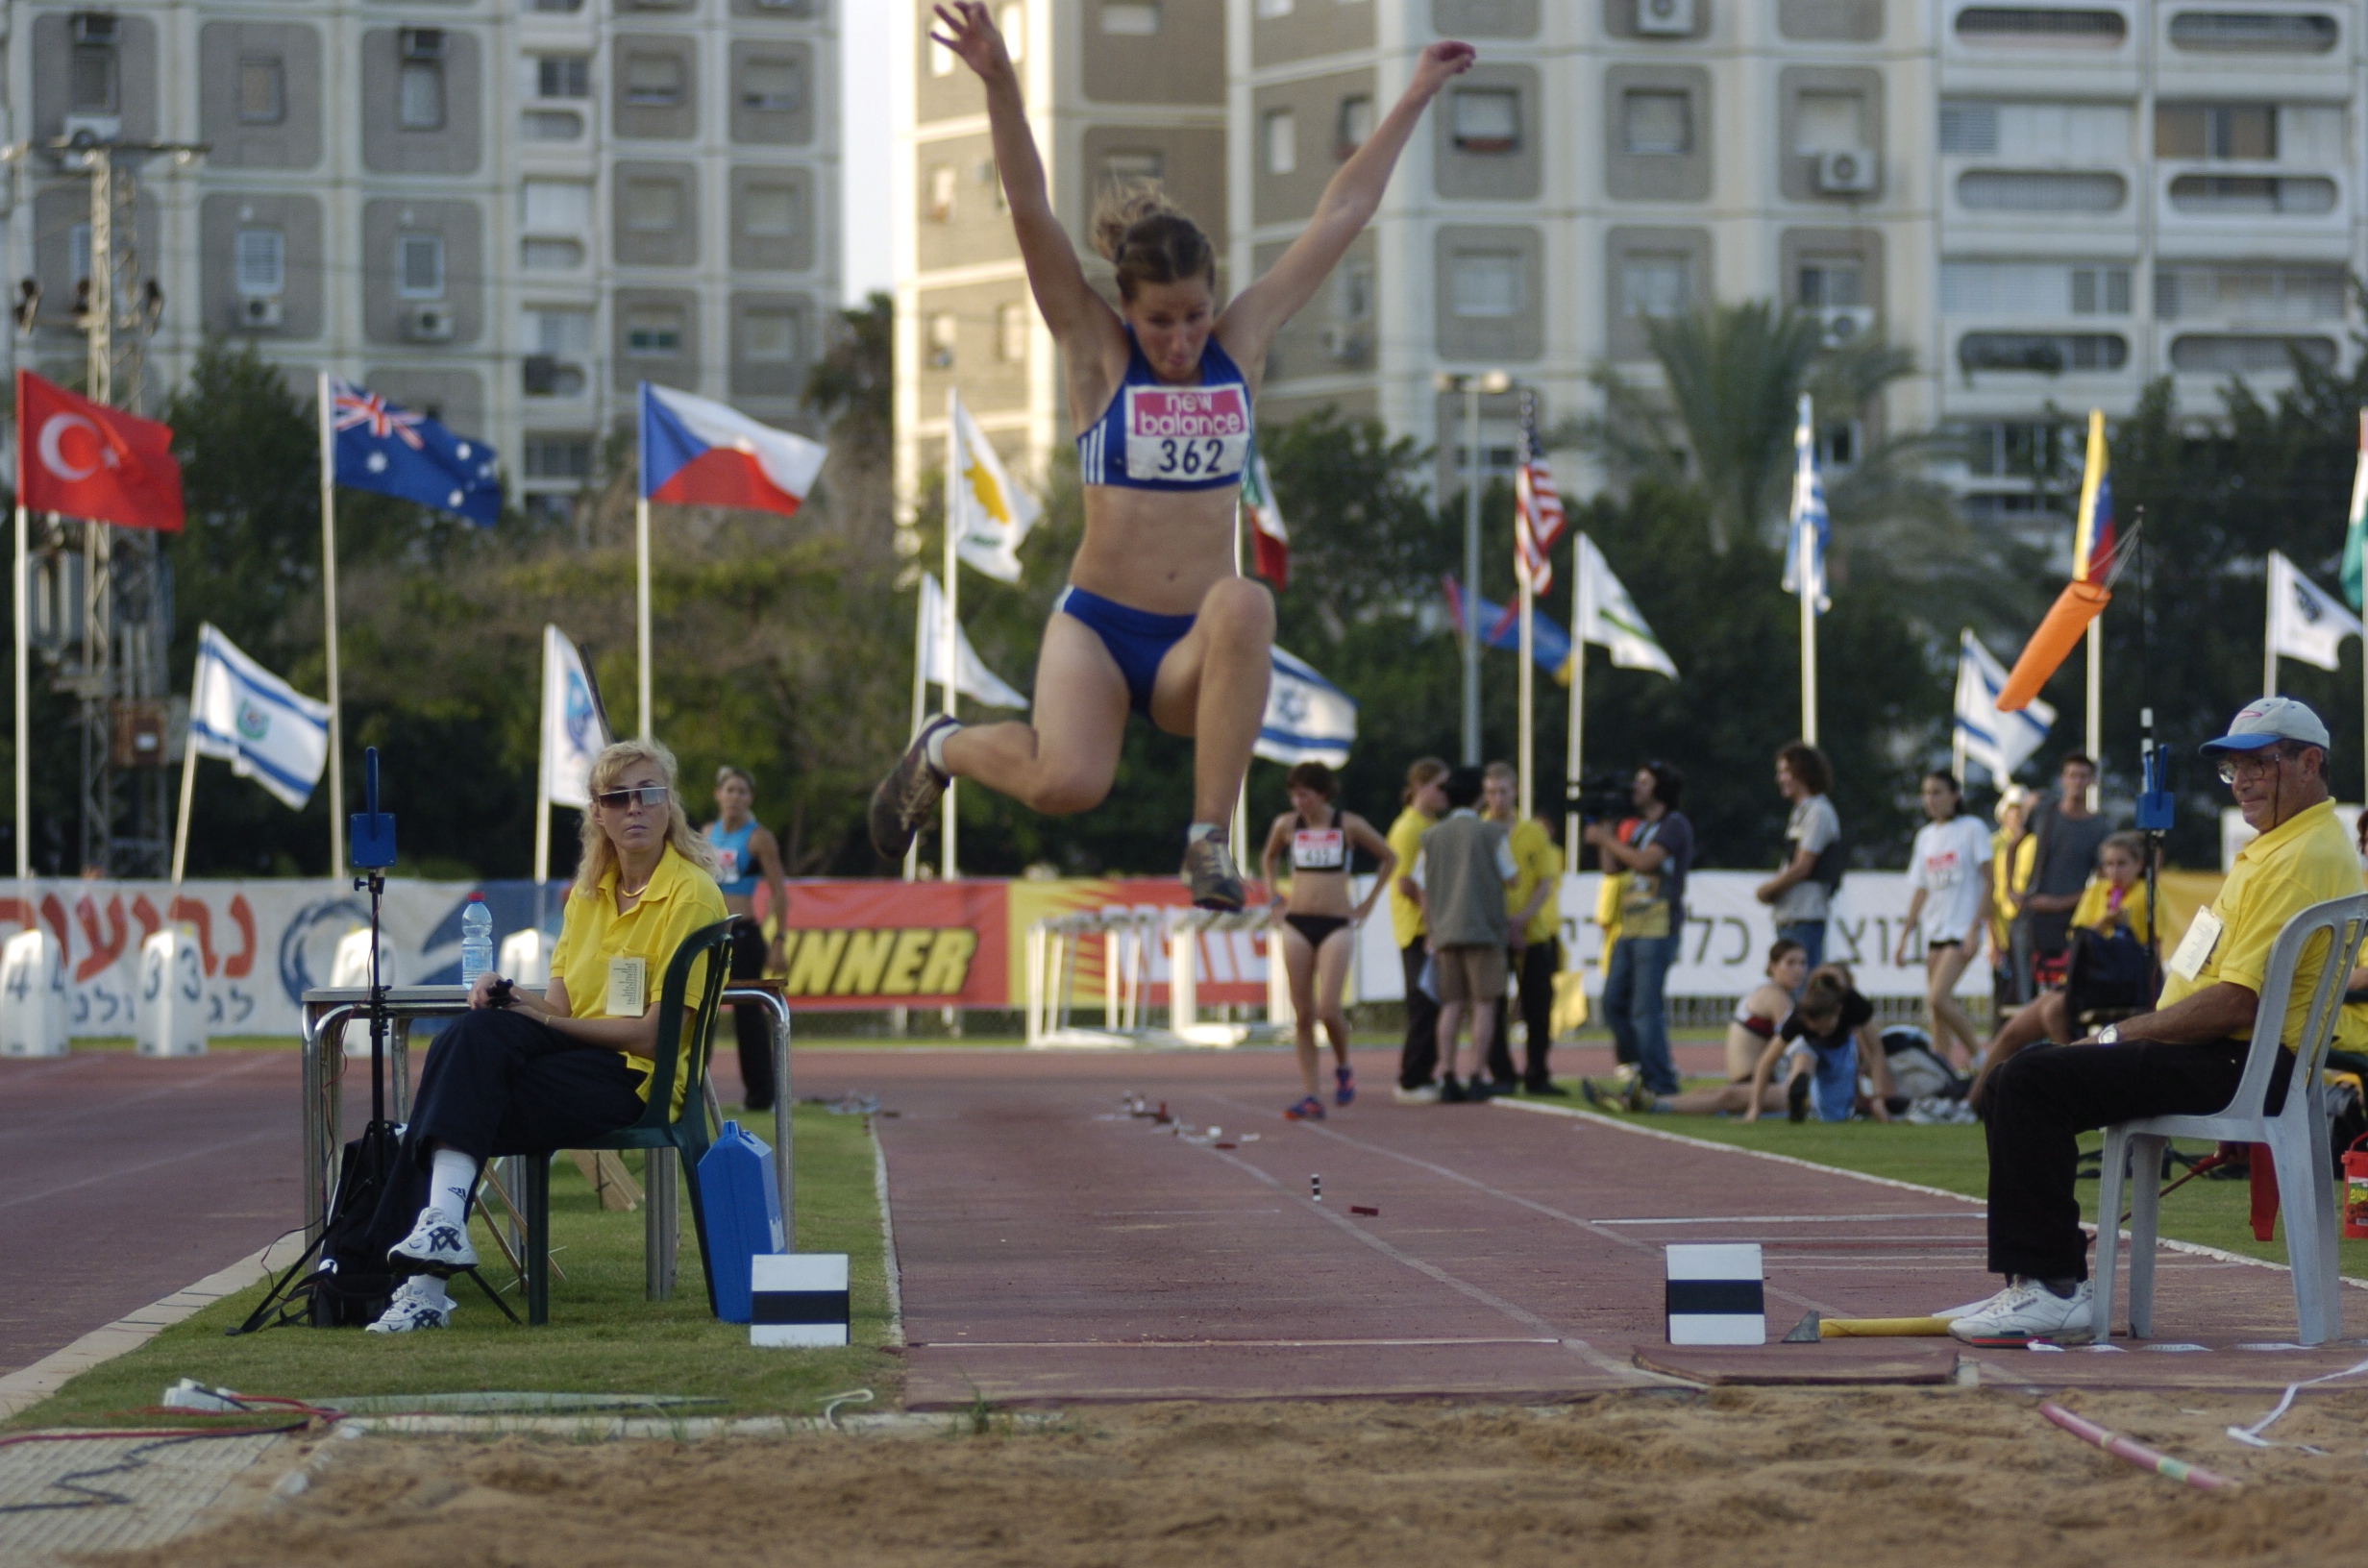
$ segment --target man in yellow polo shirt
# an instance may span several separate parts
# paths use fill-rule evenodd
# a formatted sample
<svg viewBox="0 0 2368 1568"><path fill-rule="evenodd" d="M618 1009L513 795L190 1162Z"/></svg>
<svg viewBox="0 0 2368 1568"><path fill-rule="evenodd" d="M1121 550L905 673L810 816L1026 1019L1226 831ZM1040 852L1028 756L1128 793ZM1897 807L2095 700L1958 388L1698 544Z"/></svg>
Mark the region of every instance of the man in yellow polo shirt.
<svg viewBox="0 0 2368 1568"><path fill-rule="evenodd" d="M1510 1050L1510 1007L1498 1008L1488 1063L1499 1094L1519 1088L1529 1092L1561 1097L1567 1093L1552 1084L1546 1057L1551 1041L1552 977L1559 965L1559 890L1564 862L1546 824L1555 819L1550 811L1525 820L1517 816L1519 774L1510 764L1496 762L1486 767L1483 817L1508 826L1508 845L1519 873L1507 892L1510 969L1516 981L1529 1038L1521 1069L1517 1077Z"/></svg>
<svg viewBox="0 0 2368 1568"><path fill-rule="evenodd" d="M2329 731L2310 708L2290 699L2266 697L2239 711L2225 736L2205 745L2256 837L2239 854L2217 898L2167 957L2158 1011L2106 1027L2090 1040L2024 1051L2006 1064L1992 1081L1988 1122L1988 1266L2008 1278L2007 1289L1951 1325L1954 1335L1975 1343L2084 1342L2109 1334L2109 1325L2095 1324L2075 1179L2078 1133L2139 1116L2215 1113L2227 1107L2242 1076L2271 945L2290 919L2316 904L2361 893L2360 871L2352 842L2332 811L2327 780ZM2290 1048L2306 1026L2308 998L2326 961L2323 942L2297 963L2282 1034ZM2290 1053L2272 1082L2265 1109L2274 1115L2282 1103L2292 1064Z"/></svg>

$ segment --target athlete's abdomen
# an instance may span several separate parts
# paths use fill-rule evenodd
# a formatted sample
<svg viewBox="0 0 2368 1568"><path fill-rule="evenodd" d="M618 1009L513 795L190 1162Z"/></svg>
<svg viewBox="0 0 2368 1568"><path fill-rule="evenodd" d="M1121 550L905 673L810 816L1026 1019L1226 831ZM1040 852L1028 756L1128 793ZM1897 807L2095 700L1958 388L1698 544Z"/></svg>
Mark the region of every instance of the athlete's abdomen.
<svg viewBox="0 0 2368 1568"><path fill-rule="evenodd" d="M1233 530L1237 488L1190 492L1158 492L1096 485L1084 488L1085 535L1072 567L1069 580L1082 589L1137 609L1163 614L1196 614L1211 585L1235 574Z"/></svg>

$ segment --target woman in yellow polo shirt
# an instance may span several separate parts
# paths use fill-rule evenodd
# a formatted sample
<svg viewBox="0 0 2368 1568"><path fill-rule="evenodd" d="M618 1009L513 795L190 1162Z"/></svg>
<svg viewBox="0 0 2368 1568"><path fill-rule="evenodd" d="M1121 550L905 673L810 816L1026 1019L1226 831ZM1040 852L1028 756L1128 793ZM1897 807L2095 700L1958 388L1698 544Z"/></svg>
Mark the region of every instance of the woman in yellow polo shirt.
<svg viewBox="0 0 2368 1568"><path fill-rule="evenodd" d="M676 759L656 742L633 739L607 747L590 769L580 865L545 992L537 993L487 974L474 986L470 1011L438 1037L422 1071L394 1174L379 1206L376 1235L407 1234L387 1250L391 1270L407 1278L371 1332L397 1333L447 1326L452 1306L443 1280L477 1263L466 1224L469 1200L483 1160L506 1154L542 1155L609 1134L639 1119L646 1106L657 1040L656 995L667 966L686 937L728 917L710 846L693 831L675 788ZM678 1111L686 1085L678 1072L673 1096Z"/></svg>

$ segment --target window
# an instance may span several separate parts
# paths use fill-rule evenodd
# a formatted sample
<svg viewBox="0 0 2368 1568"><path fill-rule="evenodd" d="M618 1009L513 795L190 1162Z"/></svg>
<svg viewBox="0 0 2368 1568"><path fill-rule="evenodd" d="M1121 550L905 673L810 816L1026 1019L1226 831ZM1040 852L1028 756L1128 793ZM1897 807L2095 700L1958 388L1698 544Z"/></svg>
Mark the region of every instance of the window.
<svg viewBox="0 0 2368 1568"><path fill-rule="evenodd" d="M1452 133L1456 148L1467 153L1492 154L1514 151L1520 141L1519 96L1516 90L1500 88L1459 88L1452 95Z"/></svg>
<svg viewBox="0 0 2368 1568"><path fill-rule="evenodd" d="M1102 169L1105 184L1123 186L1149 182L1160 182L1164 177L1164 154L1156 149L1112 150L1104 156Z"/></svg>
<svg viewBox="0 0 2368 1568"><path fill-rule="evenodd" d="M1847 308L1866 304L1862 261L1855 257L1804 258L1798 273L1799 306L1808 309Z"/></svg>
<svg viewBox="0 0 2368 1568"><path fill-rule="evenodd" d="M1292 14L1295 9L1295 0L1256 0L1255 12L1258 19L1275 19Z"/></svg>
<svg viewBox="0 0 2368 1568"><path fill-rule="evenodd" d="M1939 294L1942 314L2007 316L2021 314L2128 315L2133 309L2132 268L2126 264L2099 263L2066 265L2062 260L1943 259Z"/></svg>
<svg viewBox="0 0 2368 1568"><path fill-rule="evenodd" d="M804 106L804 81L801 61L794 58L753 57L741 62L739 86L743 108L763 111L797 111Z"/></svg>
<svg viewBox="0 0 2368 1568"><path fill-rule="evenodd" d="M1959 432L1964 443L1964 461L1970 475L1977 478L2001 478L2041 480L2078 475L2070 460L2072 432L2053 422L2007 421L1976 423L1962 428Z"/></svg>
<svg viewBox="0 0 2368 1568"><path fill-rule="evenodd" d="M1857 92L1801 92L1796 101L1794 152L1806 154L1854 149L1867 146L1865 96Z"/></svg>
<svg viewBox="0 0 2368 1568"><path fill-rule="evenodd" d="M578 56L544 56L531 60L533 96L547 100L582 100L590 97L590 60Z"/></svg>
<svg viewBox="0 0 2368 1568"><path fill-rule="evenodd" d="M1156 0L1105 0L1100 12L1101 31L1107 35L1140 37L1155 36L1160 32L1162 20L1161 5Z"/></svg>
<svg viewBox="0 0 2368 1568"><path fill-rule="evenodd" d="M679 308L646 308L628 312L625 322L625 351L629 356L659 357L676 355L682 351L684 317Z"/></svg>
<svg viewBox="0 0 2368 1568"><path fill-rule="evenodd" d="M927 346L926 362L930 368L949 369L954 364L958 327L956 317L948 311L932 314L927 323Z"/></svg>
<svg viewBox="0 0 2368 1568"><path fill-rule="evenodd" d="M1999 113L1997 105L1988 103L1944 103L1940 106L1939 149L1944 155L1968 156L1997 154L1999 147Z"/></svg>
<svg viewBox="0 0 2368 1568"><path fill-rule="evenodd" d="M634 233L669 233L681 229L684 219L684 193L682 185L675 180L643 178L624 181L621 196L625 227Z"/></svg>
<svg viewBox="0 0 2368 1568"><path fill-rule="evenodd" d="M584 128L584 116L570 110L527 110L522 113L522 129L525 139L531 141L574 141L582 135Z"/></svg>
<svg viewBox="0 0 2368 1568"><path fill-rule="evenodd" d="M529 271L571 271L580 267L585 259L585 246L576 239L529 236L522 240L522 266Z"/></svg>
<svg viewBox="0 0 2368 1568"><path fill-rule="evenodd" d="M403 299L425 300L440 299L445 293L445 252L443 236L435 234L403 234L398 237L396 262L398 293Z"/></svg>
<svg viewBox="0 0 2368 1568"><path fill-rule="evenodd" d="M118 56L113 42L75 42L69 59L68 108L70 112L106 114L118 112Z"/></svg>
<svg viewBox="0 0 2368 1568"><path fill-rule="evenodd" d="M1005 4L999 8L997 16L997 27L1003 39L1008 57L1015 64L1025 59L1026 24L1024 7L1020 4Z"/></svg>
<svg viewBox="0 0 2368 1568"><path fill-rule="evenodd" d="M523 441L523 475L527 480L588 481L592 476L593 439L585 434L530 435Z"/></svg>
<svg viewBox="0 0 2368 1568"><path fill-rule="evenodd" d="M2042 333L1975 332L1960 339L1959 357L1963 371L2008 371L2054 375L2068 372L2118 371L2127 362L2128 341L2117 334L2090 333L2048 334Z"/></svg>
<svg viewBox="0 0 2368 1568"><path fill-rule="evenodd" d="M2100 10L2063 10L2030 7L1970 7L1958 13L1955 30L1961 42L1982 47L2068 48L2118 48L2127 35L2127 22L2119 12Z"/></svg>
<svg viewBox="0 0 2368 1568"><path fill-rule="evenodd" d="M2190 12L2175 14L2168 29L2171 44L2182 51L2224 53L2326 53L2335 46L2338 29L2332 18L2318 14L2241 12Z"/></svg>
<svg viewBox="0 0 2368 1568"><path fill-rule="evenodd" d="M1336 269L1333 279L1333 318L1341 323L1358 323L1369 320L1373 312L1374 274L1373 263L1366 260L1348 260Z"/></svg>
<svg viewBox="0 0 2368 1568"><path fill-rule="evenodd" d="M1635 253L1622 257L1619 278L1622 314L1635 318L1667 317L1682 314L1690 308L1691 258L1683 253Z"/></svg>
<svg viewBox="0 0 2368 1568"><path fill-rule="evenodd" d="M2070 308L2074 315L2129 315L2132 307L2132 272L2128 267L2077 267L2070 270Z"/></svg>
<svg viewBox="0 0 2368 1568"><path fill-rule="evenodd" d="M2295 355L2320 367L2332 367L2336 357L2336 345L2331 338L2194 334L2183 334L2172 341L2170 355L2173 368L2182 373L2240 374L2287 373L2293 371Z"/></svg>
<svg viewBox="0 0 2368 1568"><path fill-rule="evenodd" d="M2346 314L2347 280L2341 268L2248 264L2192 265L2158 265L2155 275L2155 313L2160 320L2229 319L2266 323L2340 322Z"/></svg>
<svg viewBox="0 0 2368 1568"><path fill-rule="evenodd" d="M540 12L572 14L580 12L584 0L532 0L530 10Z"/></svg>
<svg viewBox="0 0 2368 1568"><path fill-rule="evenodd" d="M2333 210L2337 191L2332 182L2323 178L2284 178L2185 175L2173 180L2170 186L2171 205L2178 212L2218 215L2317 215Z"/></svg>
<svg viewBox="0 0 2368 1568"><path fill-rule="evenodd" d="M284 235L279 229L239 229L235 234L234 279L236 293L243 298L277 298L284 292L285 275Z"/></svg>
<svg viewBox="0 0 2368 1568"><path fill-rule="evenodd" d="M1288 109L1268 111L1262 120L1262 146L1264 166L1268 175L1285 175L1296 171L1295 113Z"/></svg>
<svg viewBox="0 0 2368 1568"><path fill-rule="evenodd" d="M2269 160L2278 158L2277 110L2274 105L2200 104L2165 103L2158 107L2156 116L2156 155L2160 158Z"/></svg>
<svg viewBox="0 0 2368 1568"><path fill-rule="evenodd" d="M799 233L797 188L789 184L765 184L743 186L735 203L738 231L745 236L763 239L785 239L794 237Z"/></svg>
<svg viewBox="0 0 2368 1568"><path fill-rule="evenodd" d="M745 310L740 316L738 353L743 360L762 362L795 362L803 358L802 322L795 310L777 307L757 307Z"/></svg>
<svg viewBox="0 0 2368 1568"><path fill-rule="evenodd" d="M927 184L927 211L930 221L944 223L950 222L954 211L956 182L956 171L951 164L940 164L930 167Z"/></svg>
<svg viewBox="0 0 2368 1568"><path fill-rule="evenodd" d="M398 125L405 130L431 131L441 129L445 123L445 86L442 61L433 60L407 60L401 62L398 79L397 110Z"/></svg>
<svg viewBox="0 0 2368 1568"><path fill-rule="evenodd" d="M1825 426L1816 431L1814 439L1817 461L1821 469L1838 471L1853 467L1863 446L1863 429L1859 421L1844 421Z"/></svg>
<svg viewBox="0 0 2368 1568"><path fill-rule="evenodd" d="M1623 149L1627 154L1654 156L1683 155L1692 151L1692 131L1690 96L1683 91L1656 90L1629 90L1622 96Z"/></svg>
<svg viewBox="0 0 2368 1568"><path fill-rule="evenodd" d="M677 107L684 101L687 88L686 61L678 55L628 54L623 66L625 102L639 107Z"/></svg>
<svg viewBox="0 0 2368 1568"><path fill-rule="evenodd" d="M1371 96L1362 94L1344 96L1341 101L1336 129L1336 156L1344 160L1361 147L1369 136L1373 127L1373 109Z"/></svg>
<svg viewBox="0 0 2368 1568"><path fill-rule="evenodd" d="M2109 212L2121 207L2127 189L2122 176L2109 172L1974 171L1961 174L1957 186L1960 203L1968 209L1993 210L2081 212Z"/></svg>
<svg viewBox="0 0 2368 1568"><path fill-rule="evenodd" d="M529 178L521 185L521 208L522 229L531 233L580 234L590 230L592 218L592 185L587 182Z"/></svg>
<svg viewBox="0 0 2368 1568"><path fill-rule="evenodd" d="M1026 360L1029 331L1026 306L1017 303L1006 303L998 306L997 317L998 358L1004 363L1019 363Z"/></svg>
<svg viewBox="0 0 2368 1568"><path fill-rule="evenodd" d="M237 89L237 116L239 123L249 125L276 125L284 122L284 62L278 57L243 57L238 63Z"/></svg>
<svg viewBox="0 0 2368 1568"><path fill-rule="evenodd" d="M1454 256L1450 283L1451 307L1456 316L1468 319L1516 318L1526 310L1526 279L1522 257L1517 252L1460 252Z"/></svg>
<svg viewBox="0 0 2368 1568"><path fill-rule="evenodd" d="M528 308L524 313L525 340L530 353L551 355L576 355L589 353L591 345L592 314L586 309L558 307Z"/></svg>
<svg viewBox="0 0 2368 1568"><path fill-rule="evenodd" d="M933 77L942 78L953 75L958 62L954 53L937 41L933 34L927 43L928 73Z"/></svg>

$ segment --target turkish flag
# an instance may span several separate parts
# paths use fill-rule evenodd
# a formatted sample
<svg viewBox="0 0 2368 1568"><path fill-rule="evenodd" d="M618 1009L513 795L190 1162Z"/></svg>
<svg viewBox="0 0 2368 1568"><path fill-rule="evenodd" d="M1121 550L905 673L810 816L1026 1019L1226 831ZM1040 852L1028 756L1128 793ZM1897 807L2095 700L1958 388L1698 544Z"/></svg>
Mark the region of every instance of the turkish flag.
<svg viewBox="0 0 2368 1568"><path fill-rule="evenodd" d="M172 431L167 426L96 404L29 372L19 371L17 380L18 500L30 511L50 511L122 527L181 532L185 519L181 474L170 449Z"/></svg>

